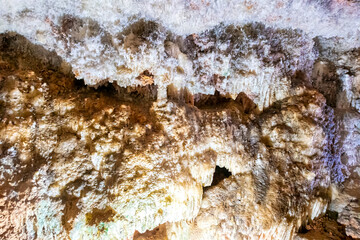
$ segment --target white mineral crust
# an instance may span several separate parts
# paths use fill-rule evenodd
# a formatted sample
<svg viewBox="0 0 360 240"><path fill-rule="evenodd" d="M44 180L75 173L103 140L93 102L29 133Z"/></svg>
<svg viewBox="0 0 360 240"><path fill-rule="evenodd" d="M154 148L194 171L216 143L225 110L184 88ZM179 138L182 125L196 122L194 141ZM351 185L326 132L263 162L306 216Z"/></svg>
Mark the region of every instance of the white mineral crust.
<svg viewBox="0 0 360 240"><path fill-rule="evenodd" d="M305 0L295 1L273 0L135 0L0 0L0 239L130 239L158 226L165 239L293 239L300 227L331 210L339 213L339 222L345 225L346 234L359 238L360 225L358 196L360 177L360 2L353 0ZM217 167L226 168L232 175L212 186ZM84 80L86 86L77 86L66 71L71 71L77 79ZM111 92L109 85L119 92Z"/></svg>

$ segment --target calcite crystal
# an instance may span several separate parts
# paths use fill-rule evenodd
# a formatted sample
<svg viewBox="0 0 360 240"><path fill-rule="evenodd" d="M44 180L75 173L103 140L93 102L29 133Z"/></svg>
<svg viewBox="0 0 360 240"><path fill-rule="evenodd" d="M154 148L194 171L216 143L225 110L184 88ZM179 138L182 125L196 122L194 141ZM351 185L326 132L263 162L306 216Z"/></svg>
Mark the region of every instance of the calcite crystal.
<svg viewBox="0 0 360 240"><path fill-rule="evenodd" d="M0 0L0 127L0 239L295 239L360 238L360 2L345 0L313 1L195 1L191 0L161 1L107 1Z"/></svg>
<svg viewBox="0 0 360 240"><path fill-rule="evenodd" d="M141 84L133 80L145 71L149 71L154 77L155 84L164 88L172 83L179 88L186 87L191 93L212 94L217 91L234 95L244 92L258 105L260 110L291 94L291 86L310 74L317 53L313 51L313 37L322 36L327 38L342 37L342 47L348 49L360 46L360 4L356 1L337 0L319 1L240 1L194 1L182 0L162 2L158 0L146 1L118 1L108 0L99 2L91 0L73 2L48 0L12 1L3 0L0 5L5 6L0 13L0 31L14 31L49 49L54 50L71 65L76 76L85 80L85 84L96 85L106 81L115 82L122 87Z"/></svg>
<svg viewBox="0 0 360 240"><path fill-rule="evenodd" d="M232 237L260 235L261 231L269 229L269 235L284 234L291 236L291 232L308 218L313 218L326 210L330 180L334 161L330 154L334 123L332 113L325 104L325 99L314 91L299 90L297 97L291 97L258 115L244 113L241 104L231 99L225 103L202 109L170 101L164 102L125 101L114 93L75 87L73 80L51 74L39 75L31 71L16 71L7 73L2 81L1 102L3 107L1 133L3 172L2 170L3 201L10 212L5 222L22 222L18 228L2 227L4 236L10 236L22 233L41 238L69 236L74 239L105 237L114 238L129 238L135 230L144 231L166 222L175 222L197 218L196 224L210 225L213 221L204 217L226 204L234 205L228 212L219 213L220 221L223 217L226 225L235 216L233 229L216 230L224 224L215 222L214 232L204 229L207 234ZM202 199L202 187L211 184L216 165L229 169L233 176L217 187L210 188ZM286 233L280 230L271 233L273 227L282 224ZM16 211L22 204L29 204L21 214ZM16 193L22 188L22 198ZM295 199L294 193L302 197ZM50 217L51 223L44 222ZM256 216L250 216L255 210Z"/></svg>

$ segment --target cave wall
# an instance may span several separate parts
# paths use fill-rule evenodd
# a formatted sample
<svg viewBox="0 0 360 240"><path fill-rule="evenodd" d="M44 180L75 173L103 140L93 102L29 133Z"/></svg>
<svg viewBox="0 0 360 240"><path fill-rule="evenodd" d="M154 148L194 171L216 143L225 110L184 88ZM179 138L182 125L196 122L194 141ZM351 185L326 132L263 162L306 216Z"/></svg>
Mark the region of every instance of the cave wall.
<svg viewBox="0 0 360 240"><path fill-rule="evenodd" d="M314 239L317 233L325 240L330 230L336 239L360 237L359 201L360 161L360 3L356 1L168 1L78 1L2 1L0 13L0 204L0 238L7 239L295 239ZM329 215L334 216L329 224L322 223ZM339 224L338 230L331 230L330 224Z"/></svg>

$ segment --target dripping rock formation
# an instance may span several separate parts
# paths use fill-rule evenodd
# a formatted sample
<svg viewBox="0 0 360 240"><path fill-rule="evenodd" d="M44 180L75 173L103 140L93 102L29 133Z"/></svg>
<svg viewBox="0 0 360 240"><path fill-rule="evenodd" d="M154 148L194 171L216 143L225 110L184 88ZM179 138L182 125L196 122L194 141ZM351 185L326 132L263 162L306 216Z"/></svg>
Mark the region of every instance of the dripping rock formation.
<svg viewBox="0 0 360 240"><path fill-rule="evenodd" d="M250 1L164 0L137 1L107 0L60 1L48 0L0 0L0 239L148 239L204 239L360 239L360 2L353 0Z"/></svg>

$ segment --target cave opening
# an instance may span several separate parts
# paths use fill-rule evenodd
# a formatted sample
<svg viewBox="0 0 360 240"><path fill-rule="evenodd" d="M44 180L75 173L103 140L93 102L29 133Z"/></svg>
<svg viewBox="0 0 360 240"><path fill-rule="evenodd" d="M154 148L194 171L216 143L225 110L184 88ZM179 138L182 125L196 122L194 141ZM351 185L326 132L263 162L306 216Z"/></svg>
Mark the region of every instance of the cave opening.
<svg viewBox="0 0 360 240"><path fill-rule="evenodd" d="M231 176L232 175L230 171L229 171L224 167L222 167L216 166L215 171L213 176L213 180L211 184L211 186L215 186L219 184L221 181Z"/></svg>

